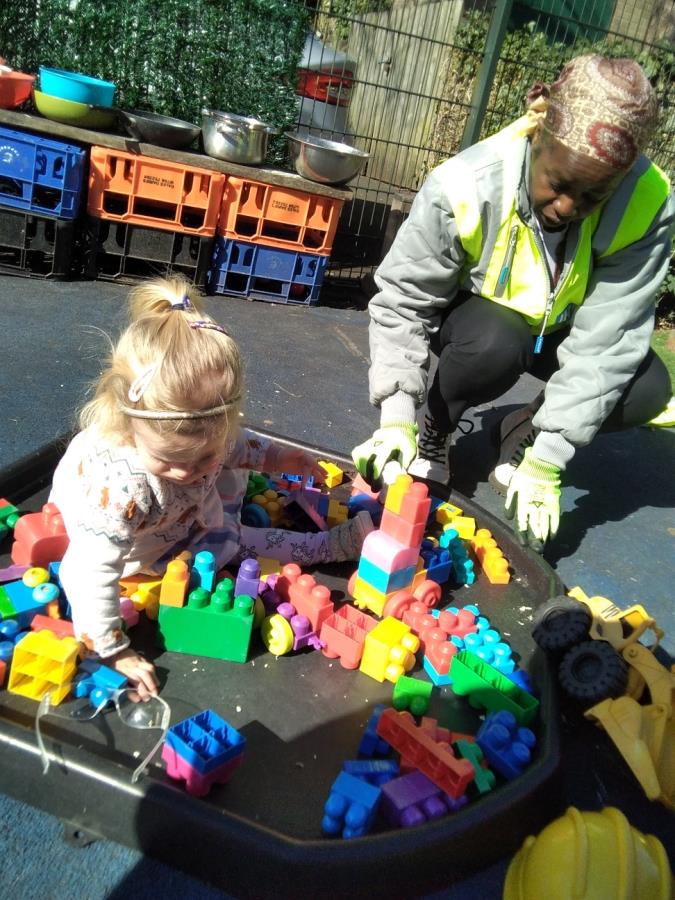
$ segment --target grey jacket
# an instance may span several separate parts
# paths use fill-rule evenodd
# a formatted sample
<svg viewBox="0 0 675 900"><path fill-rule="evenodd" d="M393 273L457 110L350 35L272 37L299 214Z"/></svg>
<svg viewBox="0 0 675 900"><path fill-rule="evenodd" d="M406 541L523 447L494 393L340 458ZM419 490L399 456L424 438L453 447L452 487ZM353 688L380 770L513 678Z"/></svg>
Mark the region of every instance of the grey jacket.
<svg viewBox="0 0 675 900"><path fill-rule="evenodd" d="M380 292L370 300L370 400L382 409L382 424L393 407L413 412L425 399L430 356L429 339L440 327L444 312L461 289L479 293L501 214L503 196L517 196L518 211L525 224L533 223L528 194L530 140L522 137L513 146L522 163L506 166L491 141L482 141L435 169L422 186L391 248L374 276ZM564 469L577 447L589 444L647 354L653 329L656 293L668 270L675 216L675 201L671 192L642 239L600 260L598 256L607 250L636 182L650 162L641 156L605 205L592 241L593 262L584 303L572 314L570 331L558 349L559 368L546 385L544 402L533 422L541 431L534 449L536 455ZM452 177L474 177L479 200L484 248L478 263L468 267L445 184ZM567 245L564 273L576 250L579 225L572 225Z"/></svg>

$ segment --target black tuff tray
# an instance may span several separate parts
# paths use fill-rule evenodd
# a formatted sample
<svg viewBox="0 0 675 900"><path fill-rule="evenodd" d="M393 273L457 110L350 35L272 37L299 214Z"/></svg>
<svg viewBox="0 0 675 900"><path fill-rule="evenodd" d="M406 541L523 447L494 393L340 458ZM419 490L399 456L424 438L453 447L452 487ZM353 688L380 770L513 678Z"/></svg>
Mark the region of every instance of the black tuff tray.
<svg viewBox="0 0 675 900"><path fill-rule="evenodd" d="M0 790L59 817L77 835L98 836L118 841L187 871L239 897L356 896L413 897L439 888L516 851L526 836L537 832L562 809L557 697L554 678L546 658L533 646L527 618L536 604L564 590L556 574L541 557L519 546L503 524L459 494L448 497L493 533L515 572L509 586L491 586L481 573L472 587L444 588L441 605L477 603L528 666L541 702L535 758L524 774L446 818L407 830L379 830L360 839L324 839L320 829L323 805L344 760L356 758L361 733L376 703L390 703L393 685L379 683L357 671L348 671L314 650L274 658L254 633L248 662L244 665L157 650L154 643L155 625L143 617L131 640L155 661L162 683L162 695L172 707L172 723L210 707L246 736L245 760L228 785L214 787L206 799L195 798L166 776L160 756L135 786L129 776L157 735L128 729L110 712L87 724L45 719L43 730L53 762L44 777L33 729L37 702L0 690ZM0 494L26 511L38 510L46 498L51 475L64 441L55 442L0 473ZM457 731L476 727L476 713L447 688L435 689L430 714ZM313 570L320 582L330 585L335 601L342 600L354 563ZM351 472L352 462L319 448L305 448ZM5 541L0 566L9 565L9 541ZM283 443L297 443L262 431Z"/></svg>

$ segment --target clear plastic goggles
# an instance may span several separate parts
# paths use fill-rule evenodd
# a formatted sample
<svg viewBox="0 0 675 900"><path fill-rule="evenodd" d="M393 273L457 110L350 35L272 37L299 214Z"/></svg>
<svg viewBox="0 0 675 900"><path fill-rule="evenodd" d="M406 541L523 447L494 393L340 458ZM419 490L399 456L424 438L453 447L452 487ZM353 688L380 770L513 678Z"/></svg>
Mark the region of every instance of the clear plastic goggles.
<svg viewBox="0 0 675 900"><path fill-rule="evenodd" d="M120 719L126 725L135 729L145 730L156 729L161 730L161 734L156 743L139 766L133 772L130 782L135 783L150 763L164 741L170 722L171 711L168 703L157 695L144 702L133 702L128 695L133 692L134 688L123 688L110 694L95 707L88 703L72 710L68 713L56 712L56 708L51 702L51 695L48 691L41 699L35 719L36 739L40 750L43 767L43 774L47 773L50 763L50 758L44 743L39 722L47 715L69 721L85 722L94 720L107 706L113 704Z"/></svg>

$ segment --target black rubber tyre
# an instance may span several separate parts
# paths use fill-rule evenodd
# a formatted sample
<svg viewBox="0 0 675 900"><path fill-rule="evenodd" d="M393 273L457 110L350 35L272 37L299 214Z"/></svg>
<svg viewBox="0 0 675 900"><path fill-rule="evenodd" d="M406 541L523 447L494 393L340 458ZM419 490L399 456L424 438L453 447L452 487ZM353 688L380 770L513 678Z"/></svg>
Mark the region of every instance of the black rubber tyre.
<svg viewBox="0 0 675 900"><path fill-rule="evenodd" d="M561 662L558 675L561 688L571 698L583 704L585 708L592 706L604 699L622 696L625 692L628 681L628 666L624 660L611 645L604 641L591 641L581 643L569 650Z"/></svg>
<svg viewBox="0 0 675 900"><path fill-rule="evenodd" d="M533 639L543 650L556 652L566 650L581 641L587 639L592 620L591 614L586 605L568 596L561 596L552 599L537 609L533 619L532 633Z"/></svg>

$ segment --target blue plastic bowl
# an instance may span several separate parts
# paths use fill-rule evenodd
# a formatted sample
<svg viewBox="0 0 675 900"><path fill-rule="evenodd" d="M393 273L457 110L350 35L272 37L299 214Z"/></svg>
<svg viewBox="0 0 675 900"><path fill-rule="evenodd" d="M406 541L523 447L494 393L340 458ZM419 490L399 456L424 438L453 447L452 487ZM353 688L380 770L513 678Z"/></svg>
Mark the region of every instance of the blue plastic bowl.
<svg viewBox="0 0 675 900"><path fill-rule="evenodd" d="M39 71L41 91L46 94L77 102L110 108L113 104L116 85L112 83L83 74L52 68L40 67Z"/></svg>

